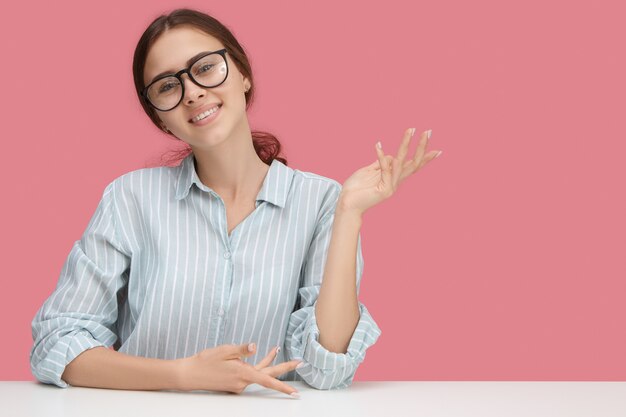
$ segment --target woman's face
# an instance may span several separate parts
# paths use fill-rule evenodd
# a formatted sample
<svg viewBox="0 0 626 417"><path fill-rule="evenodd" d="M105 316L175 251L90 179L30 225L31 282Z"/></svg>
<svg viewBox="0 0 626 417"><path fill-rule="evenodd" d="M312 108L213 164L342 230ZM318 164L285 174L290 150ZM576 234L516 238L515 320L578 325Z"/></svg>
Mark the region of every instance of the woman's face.
<svg viewBox="0 0 626 417"><path fill-rule="evenodd" d="M172 110L164 112L156 110L158 116L166 127L178 138L197 148L210 147L225 140L234 133L248 128L245 106L245 91L250 85L249 80L240 73L227 52L228 78L217 87L209 88L201 87L191 81L187 74L183 74L184 94L182 101ZM187 67L187 60L201 52L216 51L225 48L220 41L196 28L187 26L180 26L169 30L159 37L149 50L144 69L144 82L146 86L159 74L165 72L173 74ZM209 109L216 103L222 105L209 123L201 124L190 122L191 118Z"/></svg>

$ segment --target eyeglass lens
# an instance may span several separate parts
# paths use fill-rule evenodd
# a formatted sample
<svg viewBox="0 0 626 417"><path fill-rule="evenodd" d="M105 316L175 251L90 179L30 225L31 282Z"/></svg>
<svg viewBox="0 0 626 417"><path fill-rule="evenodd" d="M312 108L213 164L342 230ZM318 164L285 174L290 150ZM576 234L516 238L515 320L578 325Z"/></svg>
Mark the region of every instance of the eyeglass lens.
<svg viewBox="0 0 626 417"><path fill-rule="evenodd" d="M227 67L223 57L219 54L211 54L202 58L191 66L191 73L194 80L203 86L209 88L217 85L223 82L227 74ZM160 110L164 111L175 107L180 100L182 95L182 87L180 82L175 76L170 76L161 79L151 85L147 91L148 98L152 104Z"/></svg>

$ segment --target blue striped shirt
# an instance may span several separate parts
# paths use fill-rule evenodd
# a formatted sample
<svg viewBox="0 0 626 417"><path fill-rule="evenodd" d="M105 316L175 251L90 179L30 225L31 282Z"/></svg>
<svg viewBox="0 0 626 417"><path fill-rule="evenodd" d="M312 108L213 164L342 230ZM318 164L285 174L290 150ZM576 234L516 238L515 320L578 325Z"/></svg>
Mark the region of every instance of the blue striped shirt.
<svg viewBox="0 0 626 417"><path fill-rule="evenodd" d="M302 360L306 366L279 376L282 381L303 381L317 389L348 388L369 346L375 343L382 332L363 304L359 302L360 318L345 353L330 352L319 343L319 330L316 323L315 304L321 287L336 205L342 186L336 180L290 168L277 160L273 160L256 199L255 210L228 234L225 204L218 194L198 180L192 152L178 166L143 168L122 175L107 185L97 208L80 240L75 241L61 271L57 286L32 319L33 344L30 355L31 372L39 381L65 388L69 386L61 377L66 365L85 350L100 346L111 347L126 354L150 358L175 359L191 356L202 350L225 344L257 343L257 353L242 360L255 366L275 346L282 346L274 364L296 359ZM356 262L357 294L363 270L363 259L359 232Z"/></svg>

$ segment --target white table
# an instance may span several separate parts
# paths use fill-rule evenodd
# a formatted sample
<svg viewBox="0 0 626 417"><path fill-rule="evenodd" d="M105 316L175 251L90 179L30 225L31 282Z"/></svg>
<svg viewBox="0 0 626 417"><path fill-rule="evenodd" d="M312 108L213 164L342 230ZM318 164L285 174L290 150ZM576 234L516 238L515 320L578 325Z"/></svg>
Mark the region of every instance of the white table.
<svg viewBox="0 0 626 417"><path fill-rule="evenodd" d="M349 388L337 390L316 390L301 382L288 382L300 392L301 398L295 399L256 384L250 385L241 395L206 391L181 392L175 391L135 391L72 387L65 389L32 381L0 381L0 415L8 417L66 416L71 417L163 416L174 417L182 416L225 417L262 416L280 417L284 416L349 417L443 416L510 417L557 417L566 416L597 417L626 416L626 382L455 382L411 381L355 382Z"/></svg>

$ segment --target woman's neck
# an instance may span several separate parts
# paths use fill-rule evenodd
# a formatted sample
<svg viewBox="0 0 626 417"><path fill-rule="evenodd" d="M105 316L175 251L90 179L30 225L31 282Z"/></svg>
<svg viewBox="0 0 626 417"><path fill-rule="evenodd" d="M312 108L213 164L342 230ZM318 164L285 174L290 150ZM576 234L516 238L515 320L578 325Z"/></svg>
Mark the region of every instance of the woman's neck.
<svg viewBox="0 0 626 417"><path fill-rule="evenodd" d="M231 138L208 151L204 150L194 149L195 168L201 182L215 191L225 200L233 202L254 199L261 188L269 168L259 157L254 149L251 136L249 138L237 139Z"/></svg>

